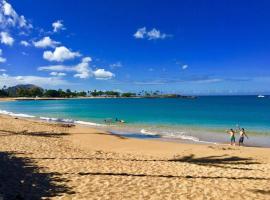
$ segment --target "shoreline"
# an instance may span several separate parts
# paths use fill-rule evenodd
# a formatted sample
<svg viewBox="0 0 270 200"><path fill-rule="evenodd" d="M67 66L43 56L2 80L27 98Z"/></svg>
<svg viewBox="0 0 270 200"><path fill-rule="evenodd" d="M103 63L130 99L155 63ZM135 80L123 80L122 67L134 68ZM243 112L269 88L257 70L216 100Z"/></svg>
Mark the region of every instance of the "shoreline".
<svg viewBox="0 0 270 200"><path fill-rule="evenodd" d="M176 143L195 144L204 144L206 145L211 144L216 145L229 144L229 138L224 131L224 134L219 131L211 131L211 128L196 127L192 127L182 126L181 132L185 133L184 134L172 136L167 136L160 133L150 131L144 129L145 126L132 126L126 125L122 126L119 124L101 124L89 121L82 121L74 119L56 118L45 117L39 116L34 116L22 113L15 113L3 110L2 109L0 115L4 115L8 116L34 120L37 121L51 123L66 123L80 126L85 127L94 128L111 133L111 134L120 136L128 138L134 138L144 140L148 140L167 141ZM270 146L268 143L270 137L268 135L264 135L253 133L248 135L252 136L252 141L248 143L246 139L246 143L244 146L256 147L269 148ZM183 130L183 128L188 128L188 131Z"/></svg>
<svg viewBox="0 0 270 200"><path fill-rule="evenodd" d="M266 112L261 112L260 101L247 99L253 105L258 105L258 109L249 110L258 114L261 118L253 119L251 115L247 118L248 108L242 107L246 110L240 113L234 113L231 119L226 110L222 111L224 115L221 113L211 112L211 107L207 102L214 101L217 106L224 103L224 99L201 99L197 101L188 101L168 100L164 101L154 100L127 100L123 99L108 101L99 100L94 101L85 99L85 101L77 98L68 101L62 100L52 102L46 101L48 103L33 100L25 102L21 101L5 102L0 103L1 108L0 113L16 116L20 116L41 118L42 120L81 124L93 126L108 126L108 131L112 131L118 134L127 135L127 137L135 137L142 138L141 135L157 138L166 138L166 140L182 140L179 142L189 143L189 139L193 143L229 143L229 137L225 131L229 128L233 128L238 131L238 124L246 129L250 139L245 140L245 144L251 146L257 146L270 147L270 128L266 121L267 117ZM127 101L138 109L135 113L131 106L127 106L127 111L121 109L124 107L120 104ZM149 103L153 103L153 112L147 113L148 108L145 106ZM114 123L116 117L127 122L123 125L119 123ZM184 109L179 109L175 114L171 105L182 107ZM237 107L237 102L243 102L242 97L235 102L234 107ZM73 105L80 110L79 114L78 112L68 105ZM204 105L209 109L200 110L200 105ZM46 110L49 105L56 106L51 110ZM112 124L104 122L104 118L111 120ZM157 117L152 113L160 113ZM100 103L105 103L102 107ZM39 105L42 110L39 111ZM99 108L95 108L96 104ZM236 136L238 141L238 133ZM229 105L228 109L231 109ZM57 98L52 99L57 100Z"/></svg>
<svg viewBox="0 0 270 200"><path fill-rule="evenodd" d="M53 118L42 117L38 117L25 114L16 114L12 115L8 113L6 114L0 113L0 117L3 116L10 117L15 119L26 120L34 122L38 122L43 123L50 125L57 124L72 127L78 127L84 129L95 129L93 130L104 132L110 135L118 137L122 137L128 139L143 140L150 141L165 142L179 144L203 145L217 145L217 146L221 145L231 146L228 139L228 142L213 142L209 141L188 139L178 138L162 137L162 135L154 135L137 133L133 131L132 132L128 131L127 127L115 126L111 126L104 124L97 124L93 122L83 121L78 121L74 120L70 121L69 119L64 119L50 120ZM257 145L246 145L246 144L242 147L269 148L269 146ZM198 130L202 130L199 127ZM236 141L236 146L238 146Z"/></svg>
<svg viewBox="0 0 270 200"><path fill-rule="evenodd" d="M74 134L76 135L79 131L79 134L86 134L86 136L88 132L94 133L93 132L110 137L115 138L119 138L128 141L134 141L146 143L150 143L154 142L154 143L170 145L171 144L172 146L177 145L198 146L205 146L203 147L210 146L225 147L240 148L244 148L267 149L270 153L270 148L261 146L243 146L239 147L238 145L232 146L228 143L203 143L190 142L192 141L186 142L184 139L178 140L173 139L169 138L144 138L130 137L119 134L116 134L101 127L94 126L81 124L66 123L62 122L51 121L47 121L42 119L36 118L32 118L12 116L4 114L0 114L0 119L14 120L23 121L30 124L33 123L39 123L45 126L57 126L61 127L68 128L71 130L68 134ZM0 132L2 131L4 130L0 130Z"/></svg>

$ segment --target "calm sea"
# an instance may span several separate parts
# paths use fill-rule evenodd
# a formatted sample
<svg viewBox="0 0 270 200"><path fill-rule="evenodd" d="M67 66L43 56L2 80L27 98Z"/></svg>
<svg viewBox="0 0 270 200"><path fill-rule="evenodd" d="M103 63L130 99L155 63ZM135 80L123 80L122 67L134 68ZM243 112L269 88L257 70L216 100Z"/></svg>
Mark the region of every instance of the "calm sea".
<svg viewBox="0 0 270 200"><path fill-rule="evenodd" d="M130 134L131 137L159 137L169 139L181 139L199 142L226 142L229 136L224 132L230 128L245 127L251 139L245 141L249 144L270 146L270 97L260 98L253 96L214 96L212 97L200 97L196 99L84 99L29 101L0 102L0 113L29 117L33 116L44 120L59 121L65 121L98 126L111 130L115 133L122 134ZM115 123L115 118L126 121L126 124ZM111 125L105 124L104 119L108 121L112 121Z"/></svg>

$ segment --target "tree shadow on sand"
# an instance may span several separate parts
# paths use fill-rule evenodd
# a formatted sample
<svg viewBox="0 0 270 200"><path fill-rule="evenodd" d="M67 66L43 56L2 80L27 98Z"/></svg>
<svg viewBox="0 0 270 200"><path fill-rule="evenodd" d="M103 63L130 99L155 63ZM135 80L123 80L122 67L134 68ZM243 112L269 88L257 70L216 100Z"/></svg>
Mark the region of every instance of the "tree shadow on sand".
<svg viewBox="0 0 270 200"><path fill-rule="evenodd" d="M252 192L261 194L265 195L269 195L270 197L270 190L254 189L250 190L248 190Z"/></svg>
<svg viewBox="0 0 270 200"><path fill-rule="evenodd" d="M224 155L220 156L214 156L202 157L196 158L193 154L187 156L170 159L169 160L163 159L157 160L159 159L143 159L109 158L103 158L98 156L88 157L76 157L68 158L64 157L60 158L53 157L33 158L36 159L47 159L51 160L55 159L64 160L89 160L98 161L96 160L103 161L113 161L142 162L143 166L147 162L175 162L196 164L197 165L223 168L227 168L237 170L261 170L257 169L246 168L250 165L262 164L256 161L251 158L248 158L233 156ZM195 178L202 179L224 179L222 178L231 179L237 179L242 180L240 179L259 180L270 180L270 178L264 177L242 176L243 177L223 176L196 176L184 175L180 176L176 175L152 174L137 174L122 172L121 173L115 172L83 172L75 173L81 176L124 176L145 177L149 177L172 178L176 178L197 179Z"/></svg>
<svg viewBox="0 0 270 200"><path fill-rule="evenodd" d="M64 193L73 194L72 190L65 185L66 179L60 178L62 174L56 173L44 173L40 172L40 168L35 165L30 159L26 158L16 157L16 154L12 152L0 152L0 195L4 200L8 200L21 199L30 200L35 199L35 200L58 196Z"/></svg>
<svg viewBox="0 0 270 200"><path fill-rule="evenodd" d="M247 170L247 168L235 167L229 167L232 165L244 165L261 164L261 163L254 161L250 158L245 158L233 156L229 157L225 155L221 156L213 156L196 158L192 155L172 159L168 160L144 160L143 161L160 162L180 162L189 163L206 166L212 166L217 167L230 168L240 170ZM270 180L270 178L266 177L241 176L240 177L230 176L207 176L203 175L195 176L187 175L153 174L144 173L142 174L137 173L115 172L79 172L78 175L83 176L122 176L141 177L145 177L168 178L172 178L195 179L222 179L245 180ZM265 194L270 191L256 191L256 192ZM129 160L130 161L141 161L143 160Z"/></svg>
<svg viewBox="0 0 270 200"><path fill-rule="evenodd" d="M140 174L126 173L108 172L79 172L78 175L83 176L121 176L140 177L147 177L166 178L174 178L193 179L224 179L243 180L270 180L269 178L259 177L244 176L242 177L235 177L217 176L203 176L179 175L171 175L153 174Z"/></svg>
<svg viewBox="0 0 270 200"><path fill-rule="evenodd" d="M252 170L252 169L245 167L241 167L241 165L247 166L249 165L258 164L262 164L259 162L255 161L251 158L246 158L235 156L229 156L229 157L226 155L217 156L213 156L194 158L196 157L192 154L190 155L178 158L171 159L168 161L175 162L185 162L199 165L204 166L209 166L213 167L226 168L244 170Z"/></svg>
<svg viewBox="0 0 270 200"><path fill-rule="evenodd" d="M132 159L124 158L109 158L111 157L105 158L96 156L90 157L73 157L69 158L61 157L63 158L54 157L50 157L34 158L37 159L63 159L63 160L67 159L74 160L78 159L87 160L106 160L125 161L136 161L141 162L139 161L152 162L184 162L200 164L214 164L212 163L221 164L261 164L258 162L252 161L252 159L250 158L244 158L233 156L233 157L217 156L195 158L193 154L192 155L186 156L180 158L166 159L142 159L130 158Z"/></svg>
<svg viewBox="0 0 270 200"><path fill-rule="evenodd" d="M0 131L2 134L2 136L13 135L26 135L30 136L45 137L59 137L63 136L70 135L69 133L57 132L38 131L33 132L25 131L16 132L14 131L0 130Z"/></svg>

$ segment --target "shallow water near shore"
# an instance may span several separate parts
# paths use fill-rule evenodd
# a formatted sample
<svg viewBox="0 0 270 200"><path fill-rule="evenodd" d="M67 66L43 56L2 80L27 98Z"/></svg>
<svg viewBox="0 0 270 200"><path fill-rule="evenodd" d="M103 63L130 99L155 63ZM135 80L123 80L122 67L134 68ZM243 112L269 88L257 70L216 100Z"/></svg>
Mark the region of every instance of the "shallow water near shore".
<svg viewBox="0 0 270 200"><path fill-rule="evenodd" d="M173 140L183 140L204 143L221 143L228 142L228 135L224 132L230 128L245 127L251 139L245 141L249 145L270 146L270 98L258 98L255 96L214 96L212 97L200 97L196 99L80 99L32 101L20 101L0 102L0 109L2 114L7 114L20 117L33 117L48 121L56 121L74 123L93 126L98 126L118 134L146 139L150 138L163 138ZM125 120L125 124L115 122L115 118ZM105 123L104 118L113 123Z"/></svg>

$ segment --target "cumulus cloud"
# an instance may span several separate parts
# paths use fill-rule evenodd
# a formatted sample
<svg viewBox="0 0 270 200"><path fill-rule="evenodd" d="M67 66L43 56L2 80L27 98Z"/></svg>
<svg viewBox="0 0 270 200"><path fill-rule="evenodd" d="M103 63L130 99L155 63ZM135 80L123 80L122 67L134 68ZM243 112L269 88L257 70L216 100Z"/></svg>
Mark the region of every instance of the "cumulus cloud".
<svg viewBox="0 0 270 200"><path fill-rule="evenodd" d="M61 77L50 77L32 76L9 76L9 75L4 73L0 75L0 86L7 85L7 86L11 86L19 84L33 84L38 85L42 87L46 87L57 86L69 85L70 83L65 80L61 79Z"/></svg>
<svg viewBox="0 0 270 200"><path fill-rule="evenodd" d="M89 62L93 61L92 60L90 57L87 57L83 58L81 63L79 63L76 67L75 65L74 69L77 73L73 76L75 77L82 78L80 79L85 79L91 76L91 72L89 68Z"/></svg>
<svg viewBox="0 0 270 200"><path fill-rule="evenodd" d="M188 68L188 66L189 65L185 64L180 67L184 70Z"/></svg>
<svg viewBox="0 0 270 200"><path fill-rule="evenodd" d="M75 59L73 58L78 57L82 55L78 52L73 52L64 46L60 46L55 48L54 52L50 51L45 51L43 54L43 58L49 61L53 61L62 62L66 60Z"/></svg>
<svg viewBox="0 0 270 200"><path fill-rule="evenodd" d="M75 72L74 77L77 78L85 79L91 77L95 77L96 79L103 80L107 80L113 78L115 75L112 73L103 69L99 69L93 70L89 67L89 65L92 60L90 57L84 57L80 63L76 65L72 66L60 65L55 65L38 67L38 70L41 71L51 71L55 73L52 73L56 75L55 71L56 72Z"/></svg>
<svg viewBox="0 0 270 200"><path fill-rule="evenodd" d="M143 39L147 34L146 27L142 27L144 28L139 28L134 34L133 36L138 39Z"/></svg>
<svg viewBox="0 0 270 200"><path fill-rule="evenodd" d="M24 40L20 42L21 45L26 47L30 46L30 43L26 41L25 42Z"/></svg>
<svg viewBox="0 0 270 200"><path fill-rule="evenodd" d="M61 76L59 77L63 76L66 76L66 73L60 72L51 72L50 75L53 76Z"/></svg>
<svg viewBox="0 0 270 200"><path fill-rule="evenodd" d="M45 66L39 67L38 68L39 71L44 71L61 72L75 72L74 77L80 78L83 79L90 77L92 75L91 72L90 68L89 67L89 63L93 60L89 57L84 57L80 63L74 66L58 65Z"/></svg>
<svg viewBox="0 0 270 200"><path fill-rule="evenodd" d="M12 46L14 42L14 39L10 36L8 32L1 32L0 35L1 43L9 46Z"/></svg>
<svg viewBox="0 0 270 200"><path fill-rule="evenodd" d="M2 63L6 62L6 58L2 57L2 49L0 49L0 63ZM1 70L3 70L2 68Z"/></svg>
<svg viewBox="0 0 270 200"><path fill-rule="evenodd" d="M33 27L25 18L23 15L18 15L16 11L13 8L11 4L4 0L0 0L0 26L1 28L16 27L21 28L25 28L29 29Z"/></svg>
<svg viewBox="0 0 270 200"><path fill-rule="evenodd" d="M164 39L171 36L171 35L163 33L161 33L161 31L155 28L151 29L153 30L147 31L146 27L142 27L144 28L139 28L134 34L133 36L137 39L146 39L151 40Z"/></svg>
<svg viewBox="0 0 270 200"><path fill-rule="evenodd" d="M64 30L65 28L63 24L63 21L62 20L58 20L52 23L53 31L53 32L57 32L61 30Z"/></svg>
<svg viewBox="0 0 270 200"><path fill-rule="evenodd" d="M59 46L60 42L55 41L50 38L50 37L47 36L41 39L41 40L34 42L33 43L35 47L40 48L45 48L50 47L55 48L58 44Z"/></svg>
<svg viewBox="0 0 270 200"><path fill-rule="evenodd" d="M152 30L147 33L148 38L149 40L164 39L167 37L168 37L168 35L164 33L162 33L158 30L154 28Z"/></svg>
<svg viewBox="0 0 270 200"><path fill-rule="evenodd" d="M112 78L115 77L115 73L114 75L112 72L104 70L105 69L98 69L94 71L93 70L93 75L94 75L96 79L101 80L107 80Z"/></svg>

